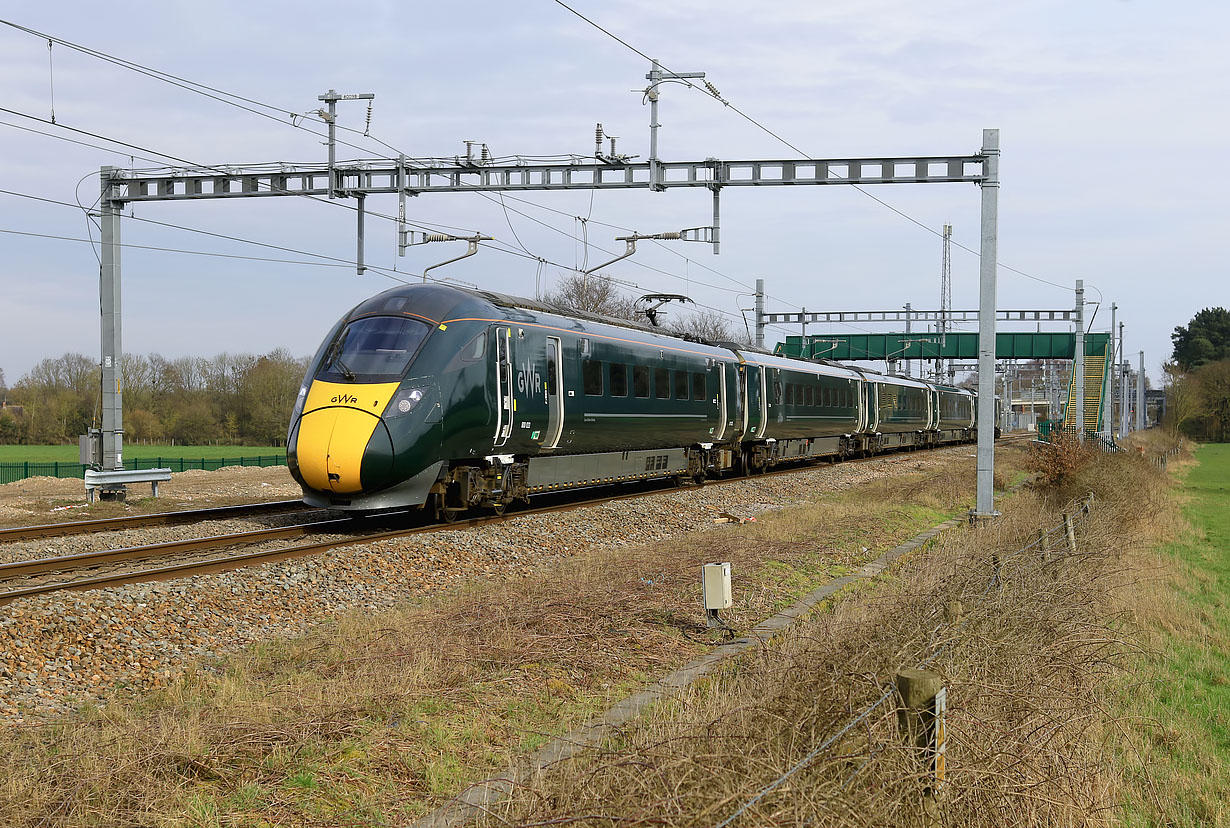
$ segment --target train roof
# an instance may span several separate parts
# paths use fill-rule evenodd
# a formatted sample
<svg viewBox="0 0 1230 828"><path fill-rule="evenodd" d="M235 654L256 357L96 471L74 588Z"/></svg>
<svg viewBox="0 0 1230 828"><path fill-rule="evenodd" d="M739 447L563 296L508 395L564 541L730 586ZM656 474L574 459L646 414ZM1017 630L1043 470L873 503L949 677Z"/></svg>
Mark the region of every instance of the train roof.
<svg viewBox="0 0 1230 828"><path fill-rule="evenodd" d="M678 334L646 324L590 312L576 311L543 301L490 291L431 283L399 285L382 292L358 304L347 314L347 318L386 314L407 314L437 324L450 320L499 317L511 321L535 322L538 314L576 322L587 322L640 333L647 338L664 338L696 344L729 353L750 364L810 373L816 375L862 380L907 387L930 388L968 394L969 390L934 384L906 377L885 375L872 370L825 360L808 360L775 355L765 350L733 342L714 342L698 337Z"/></svg>

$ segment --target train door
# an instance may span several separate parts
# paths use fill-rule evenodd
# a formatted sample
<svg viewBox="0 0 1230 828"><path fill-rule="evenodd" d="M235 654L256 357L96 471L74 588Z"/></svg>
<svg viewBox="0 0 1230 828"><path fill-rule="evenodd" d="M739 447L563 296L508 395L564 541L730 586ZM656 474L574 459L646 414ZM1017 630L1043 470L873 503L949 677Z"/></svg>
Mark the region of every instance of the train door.
<svg viewBox="0 0 1230 828"><path fill-rule="evenodd" d="M751 434L759 439L765 439L768 422L768 411L769 399L767 381L768 368L758 365L754 370L750 379L750 385L755 391L755 403L749 399L754 412L755 425Z"/></svg>
<svg viewBox="0 0 1230 828"><path fill-rule="evenodd" d="M747 375L750 367L745 363L738 365L737 374L737 398L741 407L740 426L740 439L746 441L749 437L749 409L747 395Z"/></svg>
<svg viewBox="0 0 1230 828"><path fill-rule="evenodd" d="M549 450L557 447L562 433L564 420L564 399L561 340L556 337L548 337L546 345L546 390L548 414L547 424L542 445L543 449Z"/></svg>
<svg viewBox="0 0 1230 828"><path fill-rule="evenodd" d="M728 422L728 410L726 365L722 363L716 363L718 386L717 390L718 424L714 436L714 441L721 441L726 433Z"/></svg>
<svg viewBox="0 0 1230 828"><path fill-rule="evenodd" d="M494 446L499 447L506 444L512 432L515 413L512 350L512 333L510 327L498 326L494 329L495 346L492 350L496 360L496 377L495 381L497 405L497 419Z"/></svg>
<svg viewBox="0 0 1230 828"><path fill-rule="evenodd" d="M879 394L878 392L879 384L874 382L869 381L864 384L865 393L864 404L866 412L865 425L865 431L873 433L877 431L879 426Z"/></svg>
<svg viewBox="0 0 1230 828"><path fill-rule="evenodd" d="M765 406L766 402L766 372L764 367L745 364L741 373L741 396L744 401L743 429L744 439L759 439L763 437L766 426Z"/></svg>

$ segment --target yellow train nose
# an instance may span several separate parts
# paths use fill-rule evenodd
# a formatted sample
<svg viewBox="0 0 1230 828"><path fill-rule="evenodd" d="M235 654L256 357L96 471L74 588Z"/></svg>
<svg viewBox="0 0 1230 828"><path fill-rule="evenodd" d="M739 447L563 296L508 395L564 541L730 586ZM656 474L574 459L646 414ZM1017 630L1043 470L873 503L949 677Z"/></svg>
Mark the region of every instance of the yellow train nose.
<svg viewBox="0 0 1230 828"><path fill-rule="evenodd" d="M349 494L383 487L391 470L392 444L380 416L390 396L397 387L397 383L366 386L347 386L340 394L336 385L318 382L313 384L297 433L296 450L299 472L306 484L318 491Z"/></svg>

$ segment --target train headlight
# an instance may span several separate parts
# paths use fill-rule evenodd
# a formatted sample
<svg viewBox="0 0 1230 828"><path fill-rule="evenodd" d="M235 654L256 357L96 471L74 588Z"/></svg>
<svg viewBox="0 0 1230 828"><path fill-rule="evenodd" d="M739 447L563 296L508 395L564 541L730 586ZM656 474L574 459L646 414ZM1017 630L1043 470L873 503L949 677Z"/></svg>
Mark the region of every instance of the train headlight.
<svg viewBox="0 0 1230 828"><path fill-rule="evenodd" d="M404 416L413 412L427 394L429 389L425 387L403 388L395 394L386 408L384 415L386 419Z"/></svg>

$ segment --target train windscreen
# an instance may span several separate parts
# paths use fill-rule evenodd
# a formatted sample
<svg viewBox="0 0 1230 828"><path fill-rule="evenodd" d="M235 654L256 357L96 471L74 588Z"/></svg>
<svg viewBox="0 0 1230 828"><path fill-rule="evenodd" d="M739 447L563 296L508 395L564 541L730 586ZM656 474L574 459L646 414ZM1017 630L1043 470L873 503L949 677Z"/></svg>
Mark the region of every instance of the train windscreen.
<svg viewBox="0 0 1230 828"><path fill-rule="evenodd" d="M334 341L321 365L317 378L325 381L368 382L388 382L400 379L428 332L428 326L423 322L405 317L374 316L358 319L345 326Z"/></svg>

